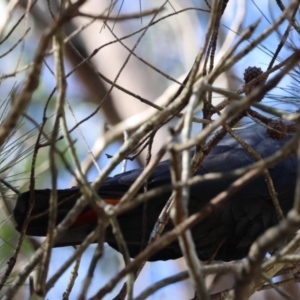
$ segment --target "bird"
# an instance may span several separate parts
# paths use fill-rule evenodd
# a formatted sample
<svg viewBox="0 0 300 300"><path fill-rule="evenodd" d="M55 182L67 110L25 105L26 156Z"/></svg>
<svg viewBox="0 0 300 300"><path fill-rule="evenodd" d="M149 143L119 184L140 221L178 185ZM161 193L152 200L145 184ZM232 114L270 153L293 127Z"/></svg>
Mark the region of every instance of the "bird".
<svg viewBox="0 0 300 300"><path fill-rule="evenodd" d="M237 260L246 257L253 242L269 228L275 225L279 222L266 181L263 175L259 175L230 197L228 201L216 209L211 215L194 226L191 230L198 258L203 261L210 260L213 255L214 260L227 261ZM146 245L142 243L143 237L149 238L158 216L172 193L168 191L155 197L146 203L146 225L143 215L143 204L118 216L118 221L131 258L137 256ZM194 175L203 175L215 172L226 172L253 164L255 160L235 138L228 134L209 152ZM297 159L295 153L289 157L268 169L274 185L281 208L285 216L292 207L294 198L297 172ZM292 138L293 134L286 134L276 138L263 126L256 123L234 131L264 159L270 156L280 149ZM201 210L214 197L230 186L238 177L235 176L200 182L190 187L188 210L189 215ZM144 168L138 168L108 178L97 192L102 199L110 204L116 204L142 172ZM89 205L87 206L72 225L66 232L63 238L56 243L55 247L76 245L81 243L84 239L97 225L97 216ZM35 196L35 202L31 215L37 215L28 224L26 234L32 236L47 236L48 214L40 214L49 207L50 189L34 190ZM57 190L58 199L57 224L62 221L81 195L79 187ZM147 181L148 191L171 183L170 166L170 161L166 160L159 163ZM30 191L19 194L13 213L17 225L16 229L20 232L29 205ZM182 253L178 242L175 241L149 258L149 261L170 260L182 257ZM107 228L104 241L118 251L118 245L111 228ZM167 232L175 227L170 219L163 232ZM139 193L144 193L142 188Z"/></svg>

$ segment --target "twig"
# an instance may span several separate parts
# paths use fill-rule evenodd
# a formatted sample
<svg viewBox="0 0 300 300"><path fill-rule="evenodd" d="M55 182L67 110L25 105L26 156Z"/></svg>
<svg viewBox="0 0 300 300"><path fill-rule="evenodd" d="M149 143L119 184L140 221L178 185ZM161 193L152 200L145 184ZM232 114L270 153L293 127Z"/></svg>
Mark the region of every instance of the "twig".
<svg viewBox="0 0 300 300"><path fill-rule="evenodd" d="M97 19L104 20L105 22L110 21L123 21L133 19L140 18L143 16L156 15L160 12L162 12L164 8L162 7L161 7L157 9L148 10L138 13L134 13L126 15L119 15L115 17L113 16L108 16L107 14L95 15L87 14L89 13L84 13L80 12L79 15L81 16L90 18L94 20Z"/></svg>
<svg viewBox="0 0 300 300"><path fill-rule="evenodd" d="M58 203L57 194L57 177L58 173L55 161L55 145L59 130L60 120L62 118L64 118L64 108L66 88L66 82L64 74L63 56L62 35L61 31L59 30L56 35L54 39L54 47L56 48L55 55L55 60L57 80L58 91L57 102L56 107L57 113L54 124L52 135L50 139L50 143L49 158L51 173L52 188L51 193L49 204L49 210L48 227L47 238L45 244L45 250L43 254L43 258L41 264L38 275L37 290L38 294L45 295L45 284L47 276L51 255L51 251L54 243L53 234L56 223L57 211L57 201Z"/></svg>
<svg viewBox="0 0 300 300"><path fill-rule="evenodd" d="M71 272L69 281L66 289L64 293L63 294L62 300L69 300L70 294L72 290L75 283L75 281L78 275L79 265L80 267L81 256L78 256L75 261L75 263L72 271Z"/></svg>
<svg viewBox="0 0 300 300"><path fill-rule="evenodd" d="M186 230L183 234L179 236L179 242L184 256L187 263L189 275L193 282L196 293L199 299L208 299L208 295L200 264L190 230ZM180 190L175 191L175 202L173 208L174 210L173 219L176 226L186 220L188 212L188 203L190 194L188 185ZM172 167L174 171L173 172L172 181L175 182L181 178L182 182L188 180L190 176L190 153L189 149L182 152L182 171L180 175L180 169L178 165L179 159L177 153L172 153L173 161ZM188 106L184 122L184 126L182 132L182 142L185 143L190 139L191 135L192 116L195 108L199 100L193 97Z"/></svg>

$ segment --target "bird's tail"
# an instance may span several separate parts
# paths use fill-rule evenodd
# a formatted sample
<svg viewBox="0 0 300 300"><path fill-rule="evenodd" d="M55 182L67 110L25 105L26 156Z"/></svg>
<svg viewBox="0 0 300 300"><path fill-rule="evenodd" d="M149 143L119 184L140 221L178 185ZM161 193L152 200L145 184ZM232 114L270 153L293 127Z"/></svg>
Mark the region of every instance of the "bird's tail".
<svg viewBox="0 0 300 300"><path fill-rule="evenodd" d="M20 233L26 216L32 200L34 203L30 216L30 220L26 230L26 235L37 236L46 236L48 231L49 211L49 204L51 193L51 189L46 189L42 190L35 190L31 199L30 191L23 193L18 197L16 205L13 212L15 220L17 224L16 228ZM97 214L90 208L88 207L83 210L79 216L69 229L63 239L56 244L56 246L66 246L79 244L95 226L97 222ZM79 188L69 188L71 189L57 190L58 204L56 223L59 224L66 216L75 204L77 199L79 198L81 194ZM107 199L108 204L116 204L119 199Z"/></svg>

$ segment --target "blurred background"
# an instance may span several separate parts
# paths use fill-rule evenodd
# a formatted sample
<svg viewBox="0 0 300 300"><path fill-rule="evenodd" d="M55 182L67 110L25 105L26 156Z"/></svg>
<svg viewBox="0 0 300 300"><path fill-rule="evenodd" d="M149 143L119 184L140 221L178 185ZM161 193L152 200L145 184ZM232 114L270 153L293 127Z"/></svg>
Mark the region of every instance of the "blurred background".
<svg viewBox="0 0 300 300"><path fill-rule="evenodd" d="M93 181L110 159L106 154L113 155L124 140L112 144L106 149L104 155L98 156L99 139L105 131L122 121L146 109L148 105L134 96L154 102L169 98L174 94L192 66L205 37L209 16L209 1L171 0L165 3L163 11L156 16L154 25L147 27L154 15L106 23L102 20L83 16L72 19L64 28L66 42L65 51L65 65L67 76L67 96L65 109L69 129L86 118L71 134L76 143L76 150L89 181ZM58 8L58 1L10 1L0 0L0 97L1 101L0 114L2 123L9 110L12 95L17 94L26 79L28 66L32 61L41 37L53 19ZM0 176L22 192L28 190L32 151L38 134L37 125L43 123L43 117L47 118L44 130L48 133L52 132L56 102L53 52L50 47L45 58L39 85L26 112L13 134L1 150L0 157ZM260 18L260 23L252 39L258 36L276 20L281 12L275 0L263 1L229 0L221 23L215 61L219 60L239 37L243 30ZM243 86L243 72L249 66L256 66L265 71L286 28L285 22L257 47L243 58L228 72L221 74L214 85L229 90L237 90ZM135 14L160 7L166 2L157 0L150 1L140 0L106 1L90 0L80 10L88 15L106 14L112 16ZM11 210L15 203L15 195L3 185L2 189L0 241L0 266L3 273L18 238L11 215ZM263 104L291 112L299 110L299 73L296 69L283 79L277 87L264 99ZM187 268L182 258L176 261L147 263L137 280L134 294L137 295L150 284ZM92 295L123 266L122 257L106 244L103 256L99 262L87 296ZM187 280L159 290L148 299L192 299L194 294L191 282ZM48 158L48 146L39 150L36 166L36 188L42 189L51 187L51 177ZM84 254L81 261L77 280L69 299L76 299L82 286L95 246L91 245ZM24 243L15 269L7 283L8 285L32 254L40 240L27 239ZM70 246L53 250L49 274L49 278L74 251ZM46 299L61 299L70 275L70 268L49 292ZM293 30L277 59L277 63L289 56L293 45L299 46L299 36ZM74 179L61 163L58 179L58 188L68 188L75 184ZM155 138L153 149L155 154L166 137L167 129L175 124L174 120L159 130ZM275 291L255 293L250 299L282 299ZM127 170L145 165L146 155L145 151L134 160L127 163ZM29 295L28 281L18 292L16 299L27 299ZM298 285L294 284L285 287L296 299L300 296ZM231 287L232 279L227 276L220 282L219 290ZM104 299L112 299L122 287L121 283ZM197 133L203 126L196 123L192 129ZM65 149L66 144L63 140L57 143L61 150ZM111 174L121 173L121 163ZM214 96L215 104L224 98ZM97 164L93 163L90 152L92 152ZM114 81L122 89L111 86ZM86 63L81 63L84 58L89 58Z"/></svg>

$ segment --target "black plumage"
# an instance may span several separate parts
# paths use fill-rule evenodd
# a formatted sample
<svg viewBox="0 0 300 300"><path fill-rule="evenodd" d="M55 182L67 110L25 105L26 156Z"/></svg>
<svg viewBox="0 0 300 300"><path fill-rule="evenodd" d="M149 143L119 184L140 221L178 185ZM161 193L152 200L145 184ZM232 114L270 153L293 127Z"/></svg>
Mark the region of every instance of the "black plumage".
<svg viewBox="0 0 300 300"><path fill-rule="evenodd" d="M247 184L211 215L192 229L192 233L198 255L201 260L208 260L214 255L216 260L228 261L242 258L246 256L253 241L267 229L279 222L264 177L261 175ZM249 165L255 161L247 151L234 139L230 135L226 135L224 139L209 153L195 175L201 175L213 172L225 172ZM269 169L283 213L286 214L292 206L296 181L297 165L296 156L292 156ZM288 134L284 139L278 140L270 138L264 127L255 124L235 132L244 140L263 158L269 157L282 147L292 137ZM140 252L143 228L143 220L142 205L118 217L120 226L132 257L136 256ZM224 190L237 178L232 177L203 182L191 187L190 191L189 208L190 213L198 211L214 197ZM98 192L102 198L120 199L143 170L136 169L107 179ZM146 231L148 239L161 210L171 194L167 193L149 201L147 207L147 226ZM84 225L70 229L56 246L79 244L95 225L92 221ZM169 161L163 161L157 167L148 180L148 190L170 183ZM70 200L59 206L57 222L60 222L74 204L80 193L77 188L58 190L59 202L69 196ZM28 205L29 191L19 196L14 212L14 216L17 223L17 231L21 228ZM47 231L47 214L31 221L27 230L27 235L44 236ZM153 256L151 260L162 260L175 259L182 256L178 243L175 242ZM35 204L32 214L36 214L48 208L50 190L35 190ZM105 239L112 247L117 249L117 245L112 233L109 229ZM173 227L171 220L166 226L165 231ZM91 208L86 208L83 213L87 212Z"/></svg>

